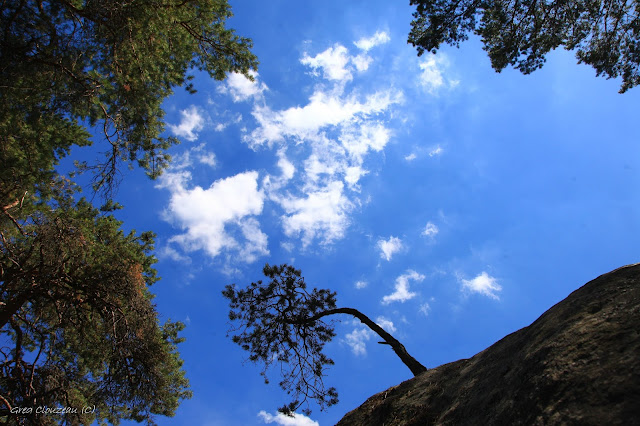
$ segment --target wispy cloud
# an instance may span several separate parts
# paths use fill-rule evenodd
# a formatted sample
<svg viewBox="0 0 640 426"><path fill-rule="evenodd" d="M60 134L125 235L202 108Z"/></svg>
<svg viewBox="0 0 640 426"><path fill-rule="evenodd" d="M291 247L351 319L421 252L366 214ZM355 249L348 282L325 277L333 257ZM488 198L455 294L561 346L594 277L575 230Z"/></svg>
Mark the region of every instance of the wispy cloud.
<svg viewBox="0 0 640 426"><path fill-rule="evenodd" d="M381 239L376 243L381 252L380 255L384 260L390 261L393 255L403 249L403 245L401 239L392 236L387 240Z"/></svg>
<svg viewBox="0 0 640 426"><path fill-rule="evenodd" d="M367 352L366 347L366 343L372 338L378 335L370 329L360 325L345 336L345 341L352 351L354 355L359 356L366 355ZM392 321L383 316L378 316L374 322L389 333L395 333L397 329Z"/></svg>
<svg viewBox="0 0 640 426"><path fill-rule="evenodd" d="M352 78L354 59L343 45L336 45L315 56L305 55L300 62L323 75L331 84L318 84L306 104L277 110L272 109L264 100L254 102L252 114L257 123L255 128L246 132L243 139L253 149L269 148L278 150L278 166L281 176L268 176L265 180L265 188L269 199L281 207L284 213L280 218L285 234L290 237L300 238L304 248L316 240L328 244L343 237L350 222L350 215L360 204L358 197L360 180L369 173L365 165L366 158L369 154L382 151L388 143L392 135L385 122L393 105L402 103L403 93L395 90L375 90L364 94L360 91L346 92L343 82ZM303 166L297 168L287 155Z"/></svg>
<svg viewBox="0 0 640 426"><path fill-rule="evenodd" d="M198 132L202 130L204 126L204 119L197 107L192 105L188 108L180 112L181 116L181 122L177 125L168 124L169 129L177 136L182 137L190 141L195 141L198 137Z"/></svg>
<svg viewBox="0 0 640 426"><path fill-rule="evenodd" d="M418 156L414 153L412 153L404 157L406 161L408 161L410 162L416 159L417 157Z"/></svg>
<svg viewBox="0 0 640 426"><path fill-rule="evenodd" d="M366 52L370 50L374 47L388 42L390 41L390 36L386 32L382 31L377 31L373 36L369 37L364 37L353 43L358 47L358 48Z"/></svg>
<svg viewBox="0 0 640 426"><path fill-rule="evenodd" d="M368 282L364 281L357 281L355 284L356 289L363 289L367 287L368 286Z"/></svg>
<svg viewBox="0 0 640 426"><path fill-rule="evenodd" d="M356 328L350 333L346 334L346 342L351 348L354 355L359 356L366 354L366 342L371 339L373 333L369 329L361 328Z"/></svg>
<svg viewBox="0 0 640 426"><path fill-rule="evenodd" d="M431 307L429 303L428 302L424 302L426 303L421 304L419 308L419 313L423 314L425 317L428 316L431 310Z"/></svg>
<svg viewBox="0 0 640 426"><path fill-rule="evenodd" d="M295 413L294 412L292 416L288 416L278 412L275 416L263 410L258 413L258 415L264 423L274 423L278 425L287 426L319 426L319 423L304 415L303 414Z"/></svg>
<svg viewBox="0 0 640 426"><path fill-rule="evenodd" d="M432 157L442 154L443 150L440 145L438 145L429 152L429 156Z"/></svg>
<svg viewBox="0 0 640 426"><path fill-rule="evenodd" d="M423 229L422 235L432 238L439 233L439 228L433 223L429 221L426 225L424 231Z"/></svg>
<svg viewBox="0 0 640 426"><path fill-rule="evenodd" d="M287 236L300 236L304 247L308 246L314 238L319 238L326 244L342 238L349 223L348 213L355 207L344 194L344 184L339 181L333 181L323 187L317 188L302 197L287 196L276 199L284 209L286 214L282 219L284 231Z"/></svg>
<svg viewBox="0 0 640 426"><path fill-rule="evenodd" d="M461 281L463 290L474 293L478 293L497 300L500 298L497 294L503 289L497 282L496 278L489 276L488 273L483 271L481 274L470 280L460 279Z"/></svg>
<svg viewBox="0 0 640 426"><path fill-rule="evenodd" d="M338 43L313 57L309 56L306 52L300 62L315 70L319 69L323 71L323 77L329 80L345 82L352 79L351 70L347 67L351 59L346 48Z"/></svg>
<svg viewBox="0 0 640 426"><path fill-rule="evenodd" d="M382 316L380 316L376 318L376 324L383 328L386 331L390 333L394 333L398 330L397 329L392 321Z"/></svg>
<svg viewBox="0 0 640 426"><path fill-rule="evenodd" d="M443 89L451 89L455 87L459 84L459 80L451 79L446 73L449 67L449 59L445 54L441 53L437 55L425 55L425 59L418 64L421 71L419 78L420 85L428 92L431 94L435 94Z"/></svg>
<svg viewBox="0 0 640 426"><path fill-rule="evenodd" d="M404 302L413 298L418 294L409 290L409 282L412 280L418 282L424 281L425 276L413 270L408 270L407 272L396 279L394 290L392 294L384 296L382 299L382 304L386 305L392 302Z"/></svg>

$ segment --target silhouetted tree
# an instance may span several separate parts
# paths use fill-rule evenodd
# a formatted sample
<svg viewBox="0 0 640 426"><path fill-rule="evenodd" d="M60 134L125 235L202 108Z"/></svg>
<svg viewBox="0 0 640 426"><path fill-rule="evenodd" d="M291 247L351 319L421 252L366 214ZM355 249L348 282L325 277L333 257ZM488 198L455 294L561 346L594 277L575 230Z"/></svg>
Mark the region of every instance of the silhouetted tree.
<svg viewBox="0 0 640 426"><path fill-rule="evenodd" d="M417 6L408 41L418 49L418 56L427 51L435 53L443 42L457 47L473 33L481 37L494 69L499 72L509 64L527 75L543 66L547 53L562 45L568 50L577 49L578 62L588 64L594 67L598 76L604 75L608 78L622 77L621 94L640 83L640 5L639 1L615 0L559 0L547 1L525 0L411 0L410 4Z"/></svg>
<svg viewBox="0 0 640 426"><path fill-rule="evenodd" d="M335 336L333 321L327 321L327 317L339 314L346 314L355 317L383 339L380 343L389 345L415 376L428 370L410 355L402 344L372 320L354 308L336 308L336 292L315 288L309 291L300 271L288 265L272 266L267 264L263 270L265 276L270 279L269 283L254 282L244 289L238 289L233 285L227 285L222 294L230 301L229 319L239 324L231 328L232 340L250 353L249 360L263 365L262 374L267 382L266 372L274 362L281 366L282 380L279 385L293 396L293 401L281 408L281 412L290 414L306 402L307 406L303 411L309 414L308 399L316 400L322 409L338 403L338 395L335 387L325 388L324 381L326 367L335 363L323 353L324 345Z"/></svg>

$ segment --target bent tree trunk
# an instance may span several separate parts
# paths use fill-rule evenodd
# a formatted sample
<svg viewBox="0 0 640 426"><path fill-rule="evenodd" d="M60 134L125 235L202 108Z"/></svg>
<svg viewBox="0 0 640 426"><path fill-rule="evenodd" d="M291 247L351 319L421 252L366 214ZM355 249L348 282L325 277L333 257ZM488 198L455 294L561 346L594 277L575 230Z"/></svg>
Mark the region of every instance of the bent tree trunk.
<svg viewBox="0 0 640 426"><path fill-rule="evenodd" d="M337 308L325 311L307 319L299 321L291 322L292 323L307 323L316 321L326 316L337 314L348 314L358 319L364 324L381 337L384 341L378 343L390 345L396 354L415 376L427 371L427 368L410 355L402 344L390 334L364 314L353 308Z"/></svg>

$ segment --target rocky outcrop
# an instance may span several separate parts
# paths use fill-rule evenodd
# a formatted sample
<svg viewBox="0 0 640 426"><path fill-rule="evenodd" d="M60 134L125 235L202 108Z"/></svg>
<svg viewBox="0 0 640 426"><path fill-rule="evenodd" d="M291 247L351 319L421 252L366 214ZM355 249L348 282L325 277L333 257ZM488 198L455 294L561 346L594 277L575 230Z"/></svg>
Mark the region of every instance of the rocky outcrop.
<svg viewBox="0 0 640 426"><path fill-rule="evenodd" d="M474 357L439 366L401 384L371 397L358 408L348 413L338 425L469 425L612 425L640 425L640 263L620 268L592 280L550 309L531 325L509 335Z"/></svg>

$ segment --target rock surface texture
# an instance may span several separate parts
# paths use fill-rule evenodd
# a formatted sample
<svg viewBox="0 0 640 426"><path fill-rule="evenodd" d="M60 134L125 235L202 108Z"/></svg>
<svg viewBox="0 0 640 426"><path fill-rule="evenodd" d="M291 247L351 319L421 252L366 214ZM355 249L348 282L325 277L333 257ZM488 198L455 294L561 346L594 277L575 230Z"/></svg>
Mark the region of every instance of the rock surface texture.
<svg viewBox="0 0 640 426"><path fill-rule="evenodd" d="M546 312L531 325L509 335L473 357L440 366L371 397L358 408L348 413L337 425L355 425L522 425L640 425L640 263L620 268L592 280Z"/></svg>

